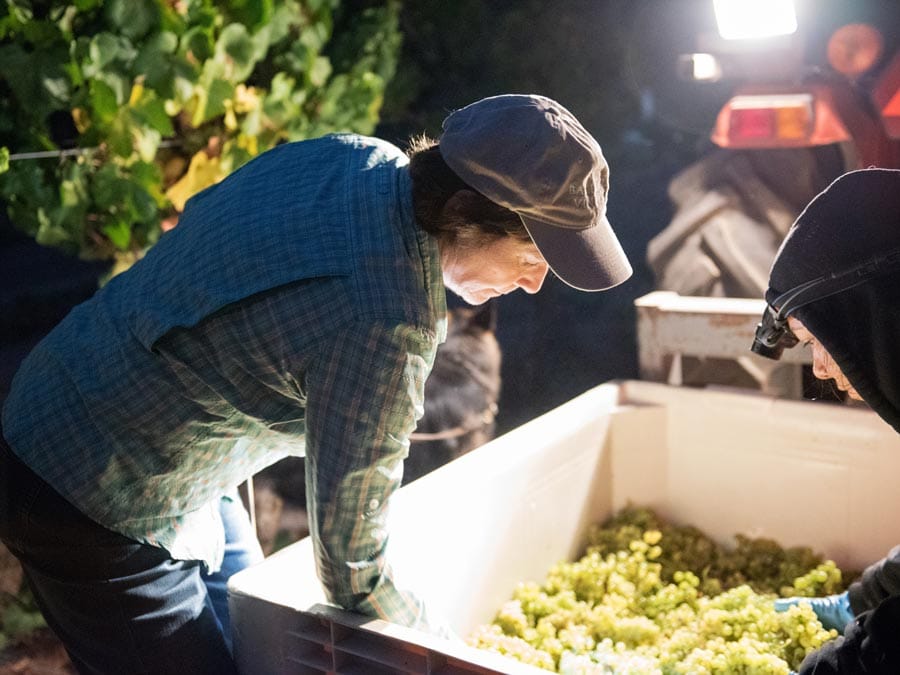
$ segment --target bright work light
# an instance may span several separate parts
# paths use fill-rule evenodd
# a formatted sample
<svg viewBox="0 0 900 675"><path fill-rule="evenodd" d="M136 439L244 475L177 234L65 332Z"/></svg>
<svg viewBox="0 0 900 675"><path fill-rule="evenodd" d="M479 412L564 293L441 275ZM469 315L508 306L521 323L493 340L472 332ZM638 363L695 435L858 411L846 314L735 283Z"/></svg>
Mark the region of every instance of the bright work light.
<svg viewBox="0 0 900 675"><path fill-rule="evenodd" d="M716 57L712 54L706 53L695 53L682 56L682 67L689 79L700 81L716 82L722 77L722 69L720 64Z"/></svg>
<svg viewBox="0 0 900 675"><path fill-rule="evenodd" d="M797 30L797 19L793 0L713 0L719 33L723 39L738 39L761 38L792 34Z"/></svg>

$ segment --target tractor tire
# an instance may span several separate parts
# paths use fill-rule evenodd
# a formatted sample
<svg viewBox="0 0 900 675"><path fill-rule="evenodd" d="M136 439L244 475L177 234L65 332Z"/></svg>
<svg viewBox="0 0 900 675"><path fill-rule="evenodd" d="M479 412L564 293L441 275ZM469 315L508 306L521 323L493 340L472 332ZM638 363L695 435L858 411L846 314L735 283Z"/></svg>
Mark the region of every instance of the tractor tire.
<svg viewBox="0 0 900 675"><path fill-rule="evenodd" d="M718 150L685 169L670 182L668 193L675 207L673 221L648 243L647 260L656 278L656 288L691 295L759 298L766 289L769 269L782 239L805 205L843 171L843 159L835 145L819 149L764 150L748 151Z"/></svg>
<svg viewBox="0 0 900 675"><path fill-rule="evenodd" d="M762 298L767 288L769 270L782 240L807 203L846 168L838 145L814 149L766 150L717 150L682 171L670 183L668 191L675 208L672 221L647 244L647 261L655 276L657 290L668 290L686 296ZM748 360L700 359L684 357L681 363L683 385L713 385L762 388L770 374L765 367L750 367Z"/></svg>

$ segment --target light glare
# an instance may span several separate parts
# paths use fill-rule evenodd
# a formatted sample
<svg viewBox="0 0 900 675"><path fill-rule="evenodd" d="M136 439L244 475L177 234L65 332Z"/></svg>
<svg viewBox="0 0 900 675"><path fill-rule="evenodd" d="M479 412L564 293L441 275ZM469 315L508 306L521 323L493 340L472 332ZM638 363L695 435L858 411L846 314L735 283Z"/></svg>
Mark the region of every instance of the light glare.
<svg viewBox="0 0 900 675"><path fill-rule="evenodd" d="M720 79L722 75L722 71L719 63L714 55L705 53L696 53L691 55L692 63L693 79L700 81L716 81Z"/></svg>
<svg viewBox="0 0 900 675"><path fill-rule="evenodd" d="M796 14L793 0L713 0L718 29L722 39L745 39L770 37L795 33L797 26Z"/></svg>

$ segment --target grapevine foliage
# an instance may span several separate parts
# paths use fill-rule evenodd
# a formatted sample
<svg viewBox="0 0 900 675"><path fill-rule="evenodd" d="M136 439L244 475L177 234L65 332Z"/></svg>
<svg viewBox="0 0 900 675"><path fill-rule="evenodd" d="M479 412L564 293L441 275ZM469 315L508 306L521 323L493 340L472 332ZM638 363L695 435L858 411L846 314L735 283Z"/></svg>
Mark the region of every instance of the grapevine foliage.
<svg viewBox="0 0 900 675"><path fill-rule="evenodd" d="M30 591L25 586L17 596L0 590L0 650L4 649L8 644L13 643L37 629L45 627L46 623Z"/></svg>
<svg viewBox="0 0 900 675"><path fill-rule="evenodd" d="M772 603L776 596L821 596L843 591L846 583L835 564L802 547L783 549L774 541L738 536L736 546L721 546L695 527L667 524L649 509L629 507L592 531L586 553L579 561L558 563L548 573L543 584L522 582L491 624L479 627L468 641L475 646L500 653L541 668L569 675L598 675L604 673L659 675L739 674L786 675L797 668L805 656L837 636L837 631L824 629L811 608L803 603L779 614Z"/></svg>
<svg viewBox="0 0 900 675"><path fill-rule="evenodd" d="M154 243L162 230L174 224L185 200L275 144L341 131L372 133L378 118L385 86L394 74L400 42L398 24L399 0L366 3L351 18L342 14L339 0L79 0L40 2L6 0L7 12L0 16L0 193L12 222L45 245L58 247L87 259L115 260L127 264ZM26 158L43 152L50 157Z"/></svg>

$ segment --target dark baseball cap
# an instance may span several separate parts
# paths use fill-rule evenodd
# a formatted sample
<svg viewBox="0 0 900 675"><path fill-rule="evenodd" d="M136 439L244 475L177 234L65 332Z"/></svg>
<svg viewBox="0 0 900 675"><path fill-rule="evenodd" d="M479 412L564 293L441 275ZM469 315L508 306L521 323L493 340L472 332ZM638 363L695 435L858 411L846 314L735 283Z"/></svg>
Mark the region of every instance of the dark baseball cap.
<svg viewBox="0 0 900 675"><path fill-rule="evenodd" d="M554 273L568 285L583 291L605 290L622 283L632 275L632 268L606 216L609 181L609 168L599 145L574 116L559 103L540 95L500 95L479 100L450 114L443 122L440 151L448 166L468 185L496 203L518 214L531 238Z"/></svg>

